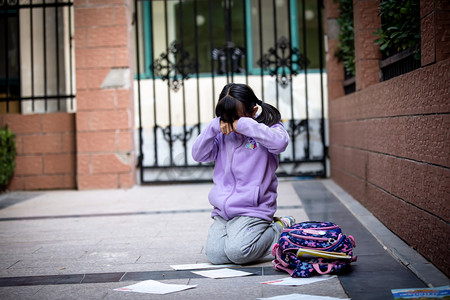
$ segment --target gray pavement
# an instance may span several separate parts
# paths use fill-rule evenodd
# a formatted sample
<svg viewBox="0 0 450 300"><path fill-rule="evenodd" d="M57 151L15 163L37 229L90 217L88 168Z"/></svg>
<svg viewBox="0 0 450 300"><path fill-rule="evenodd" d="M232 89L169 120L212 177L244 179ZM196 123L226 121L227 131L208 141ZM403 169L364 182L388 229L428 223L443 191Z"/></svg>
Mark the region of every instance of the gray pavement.
<svg viewBox="0 0 450 300"><path fill-rule="evenodd" d="M283 278L288 274L273 271L270 257L252 265L235 267L251 272L256 275L229 279L211 279L198 276L188 271L175 271L170 265L202 263L208 262L204 254L204 247L208 229L211 223L210 214L211 208L206 198L212 184L185 184L181 185L139 186L127 190L14 192L0 195L0 299L215 299L256 299L296 293L344 298L349 298L350 292L345 289L338 278L303 286L285 287L260 284L265 281ZM310 219L295 188L297 181L280 180L277 216L292 215L300 222ZM197 288L166 295L158 295L118 292L113 289L139 282L146 279L154 279L165 283L196 284ZM429 263L424 270L413 263L411 270L427 285L448 284L448 279ZM345 192L328 179L322 185L336 195L356 217L361 210ZM395 250L389 253L400 253L402 263L408 266L411 259L415 263L420 256L412 250L404 251L396 240ZM364 224L373 235L380 231L385 236L381 223L376 223L365 210L359 221L369 220ZM388 250L389 243L383 244L383 237L376 239Z"/></svg>

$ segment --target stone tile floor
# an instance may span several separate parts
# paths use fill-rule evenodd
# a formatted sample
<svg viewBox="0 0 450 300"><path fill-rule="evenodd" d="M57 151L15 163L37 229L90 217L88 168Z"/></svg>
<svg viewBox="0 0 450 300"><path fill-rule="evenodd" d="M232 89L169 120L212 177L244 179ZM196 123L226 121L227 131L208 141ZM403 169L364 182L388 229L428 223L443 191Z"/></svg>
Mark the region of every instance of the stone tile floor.
<svg viewBox="0 0 450 300"><path fill-rule="evenodd" d="M211 279L201 277L188 271L175 271L170 265L207 262L204 252L204 246L210 222L210 206L206 198L212 184L140 186L127 190L21 192L0 195L0 299L215 299L251 299L296 293L358 299L388 299L391 288L408 288L425 286L425 283L448 285L448 279L429 264L424 268L417 267L425 264L415 252L400 251L403 262L410 260L416 262L415 273L398 262L399 257L394 258L388 248L373 236L371 232L385 232L376 221L330 180L306 181L281 180L279 185L278 216L293 215L299 222L312 219L333 221L343 226L344 231L355 236L359 259L352 268L352 272L334 279L304 286L286 287L264 285L260 282L282 278L288 275L272 270L269 256L261 262L247 266L235 266L253 272L254 276L226 279ZM117 292L113 290L145 279L153 279L168 283L197 284L197 288L167 295L157 295ZM373 225L369 229L364 219ZM360 219L354 212L359 210Z"/></svg>

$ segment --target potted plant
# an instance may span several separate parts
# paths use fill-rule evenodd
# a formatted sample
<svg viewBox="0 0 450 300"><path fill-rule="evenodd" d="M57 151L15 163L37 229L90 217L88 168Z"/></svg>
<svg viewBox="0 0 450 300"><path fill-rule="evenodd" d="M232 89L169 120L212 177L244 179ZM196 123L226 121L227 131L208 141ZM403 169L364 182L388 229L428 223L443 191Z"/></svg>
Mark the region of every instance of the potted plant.
<svg viewBox="0 0 450 300"><path fill-rule="evenodd" d="M7 125L0 127L0 191L4 191L8 185L14 173L15 165L15 158L17 153L16 149L15 140L15 135L8 129Z"/></svg>

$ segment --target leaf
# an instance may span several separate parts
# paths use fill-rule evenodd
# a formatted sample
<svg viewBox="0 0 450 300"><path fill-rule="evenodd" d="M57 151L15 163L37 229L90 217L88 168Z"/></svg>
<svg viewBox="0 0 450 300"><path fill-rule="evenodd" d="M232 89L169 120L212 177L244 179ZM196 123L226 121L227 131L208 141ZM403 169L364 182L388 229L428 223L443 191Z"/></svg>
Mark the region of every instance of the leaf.
<svg viewBox="0 0 450 300"><path fill-rule="evenodd" d="M383 40L385 39L379 38L375 40L374 39L374 44L379 44L385 41Z"/></svg>
<svg viewBox="0 0 450 300"><path fill-rule="evenodd" d="M399 29L399 28L395 26L392 26L386 29L389 31L390 30L395 30L393 29L397 30Z"/></svg>
<svg viewBox="0 0 450 300"><path fill-rule="evenodd" d="M396 32L394 32L394 33L390 35L391 40L392 39L399 35L400 34L402 33L399 31Z"/></svg>
<svg viewBox="0 0 450 300"><path fill-rule="evenodd" d="M380 47L380 51L382 51L386 49L388 45L387 42L386 44L382 44Z"/></svg>

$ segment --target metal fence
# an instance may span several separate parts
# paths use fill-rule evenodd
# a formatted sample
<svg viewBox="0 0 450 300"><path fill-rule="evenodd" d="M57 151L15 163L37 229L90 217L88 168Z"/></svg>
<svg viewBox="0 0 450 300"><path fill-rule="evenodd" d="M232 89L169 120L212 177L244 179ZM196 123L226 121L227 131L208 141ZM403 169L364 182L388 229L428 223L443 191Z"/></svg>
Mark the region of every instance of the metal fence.
<svg viewBox="0 0 450 300"><path fill-rule="evenodd" d="M137 101L137 136L139 153L140 178L142 183L172 181L199 181L211 179L212 165L196 163L191 157L190 150L196 137L214 116L214 108L222 87L229 82L237 82L249 84L261 99L277 107L281 112L284 124L290 135L291 141L287 150L281 154L278 176L326 176L325 116L326 112L324 89L324 57L322 15L323 1L305 0L135 0L134 24L136 49L135 68L135 86Z"/></svg>
<svg viewBox="0 0 450 300"><path fill-rule="evenodd" d="M0 33L0 113L42 113L60 111L74 111L75 89L73 75L73 51L72 47L73 29L73 4L71 0L0 0L0 22L1 26Z"/></svg>
<svg viewBox="0 0 450 300"><path fill-rule="evenodd" d="M381 71L380 73L381 77L380 80L385 81L398 76L405 74L421 67L421 63L420 59L414 58L415 54L412 48L395 54L380 61L380 67Z"/></svg>

